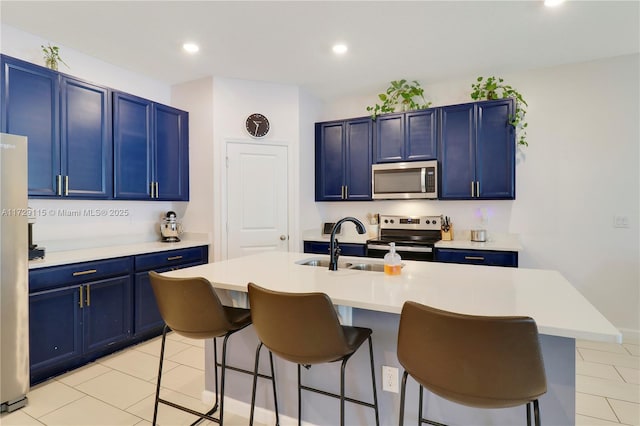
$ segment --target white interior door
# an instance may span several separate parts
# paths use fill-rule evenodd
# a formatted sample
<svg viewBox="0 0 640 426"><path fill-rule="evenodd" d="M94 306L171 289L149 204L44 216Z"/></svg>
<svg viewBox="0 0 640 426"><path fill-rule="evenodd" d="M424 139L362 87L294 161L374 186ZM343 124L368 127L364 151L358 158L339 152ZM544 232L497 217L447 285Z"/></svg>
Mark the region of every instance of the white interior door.
<svg viewBox="0 0 640 426"><path fill-rule="evenodd" d="M229 143L227 145L227 259L269 250L288 251L288 152L286 146L274 145L262 145L246 143Z"/></svg>

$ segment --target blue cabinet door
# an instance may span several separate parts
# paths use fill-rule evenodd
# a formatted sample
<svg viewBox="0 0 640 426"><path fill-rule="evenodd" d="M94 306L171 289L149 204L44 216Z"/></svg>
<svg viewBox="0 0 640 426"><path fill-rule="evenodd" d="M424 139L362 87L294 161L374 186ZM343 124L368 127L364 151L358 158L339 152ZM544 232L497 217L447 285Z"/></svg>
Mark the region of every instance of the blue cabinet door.
<svg viewBox="0 0 640 426"><path fill-rule="evenodd" d="M188 113L165 105L154 104L155 157L154 180L157 184L158 200L169 200L188 201L189 197L188 142Z"/></svg>
<svg viewBox="0 0 640 426"><path fill-rule="evenodd" d="M382 115L375 120L375 163L409 161L419 161L437 158L437 108L397 114Z"/></svg>
<svg viewBox="0 0 640 426"><path fill-rule="evenodd" d="M81 356L82 352L82 338L81 331L82 327L80 303L80 286L75 285L62 288L32 293L29 297L29 323L30 361L32 382L39 381L54 373L54 369L58 366Z"/></svg>
<svg viewBox="0 0 640 426"><path fill-rule="evenodd" d="M405 114L385 114L377 117L375 121L376 134L375 135L375 143L376 163L389 162L395 162L402 161L406 158L405 149Z"/></svg>
<svg viewBox="0 0 640 426"><path fill-rule="evenodd" d="M372 129L372 122L370 118L366 117L353 120L316 123L315 162L316 201L367 200L371 200Z"/></svg>
<svg viewBox="0 0 640 426"><path fill-rule="evenodd" d="M123 199L151 199L151 191L153 159L152 134L152 102L145 99L122 93L114 92L113 97L113 130L114 152L114 198Z"/></svg>
<svg viewBox="0 0 640 426"><path fill-rule="evenodd" d="M441 184L440 199L515 199L515 133L513 127L508 123L514 107L514 102L511 98L444 107L441 108L440 151L440 162Z"/></svg>
<svg viewBox="0 0 640 426"><path fill-rule="evenodd" d="M61 77L61 175L65 176L65 187L63 192L65 196L85 198L110 198L112 194L112 150L111 127L111 106L108 89L67 77Z"/></svg>
<svg viewBox="0 0 640 426"><path fill-rule="evenodd" d="M472 186L475 180L475 136L474 113L474 103L442 107L440 117L440 144L439 148L440 156L440 162L439 166L441 187L439 195L439 199L467 199L472 197Z"/></svg>
<svg viewBox="0 0 640 426"><path fill-rule="evenodd" d="M478 183L476 197L487 199L515 199L515 131L508 118L513 114L514 102L510 99L497 101L481 102L477 104L476 180Z"/></svg>
<svg viewBox="0 0 640 426"><path fill-rule="evenodd" d="M2 74L1 97L2 107L1 126L2 132L28 136L28 190L30 196L55 196L57 192L56 183L56 176L60 174L59 92L59 78L56 72L12 58L2 56Z"/></svg>
<svg viewBox="0 0 640 426"><path fill-rule="evenodd" d="M164 323L159 311L153 290L150 281L148 272L140 272L135 274L134 292L135 302L134 325L134 335L140 335L154 330L158 330L163 327ZM172 268L156 269L156 272L164 272Z"/></svg>
<svg viewBox="0 0 640 426"><path fill-rule="evenodd" d="M342 200L343 194L343 187L345 179L345 127L343 121L338 122L316 123L315 170L316 201L333 201Z"/></svg>
<svg viewBox="0 0 640 426"><path fill-rule="evenodd" d="M372 194L371 176L372 154L372 122L370 118L350 120L346 122L346 144L345 173L346 177L345 182L345 200L372 200Z"/></svg>
<svg viewBox="0 0 640 426"><path fill-rule="evenodd" d="M405 151L403 159L407 161L417 161L428 160L437 158L437 108L405 113Z"/></svg>
<svg viewBox="0 0 640 426"><path fill-rule="evenodd" d="M109 346L127 340L132 333L132 287L130 275L123 276L85 284L83 317L84 349L85 353L97 350L102 350Z"/></svg>

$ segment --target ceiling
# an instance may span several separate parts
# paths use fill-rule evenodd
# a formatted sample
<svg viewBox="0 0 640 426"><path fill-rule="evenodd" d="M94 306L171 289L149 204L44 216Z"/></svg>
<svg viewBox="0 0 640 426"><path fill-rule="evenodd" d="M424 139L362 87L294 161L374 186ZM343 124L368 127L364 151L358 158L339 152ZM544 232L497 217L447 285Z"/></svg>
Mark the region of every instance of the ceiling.
<svg viewBox="0 0 640 426"><path fill-rule="evenodd" d="M640 1L569 1L557 8L545 8L541 1L254 1L2 1L0 5L0 19L2 23L48 39L51 43L76 50L129 70L172 84L210 76L277 82L299 85L321 99L377 93L385 89L389 81L403 78L420 80L423 87L441 81L485 75L502 75L517 71L634 53L640 51ZM185 41L197 42L201 49L197 55L188 55L180 48ZM338 57L331 52L331 45L342 41L350 47L346 55Z"/></svg>

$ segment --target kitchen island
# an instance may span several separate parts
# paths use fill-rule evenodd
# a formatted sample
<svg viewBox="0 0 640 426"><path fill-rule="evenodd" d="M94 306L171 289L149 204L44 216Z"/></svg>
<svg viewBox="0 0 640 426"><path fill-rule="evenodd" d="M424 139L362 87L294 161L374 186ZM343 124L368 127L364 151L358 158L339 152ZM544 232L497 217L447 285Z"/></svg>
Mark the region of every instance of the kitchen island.
<svg viewBox="0 0 640 426"><path fill-rule="evenodd" d="M236 296L245 294L248 281L274 290L294 292L324 292L338 305L353 310L348 321L356 325L372 328L377 375L383 365L400 367L395 354L399 314L405 301L410 300L451 311L479 315L526 315L535 319L539 329L548 383L548 392L540 400L543 425L571 425L575 423L575 339L620 342L621 334L557 271L405 261L401 276L387 276L379 272L343 268L331 272L325 267L302 265L310 259L325 259L329 257L302 253L268 252L165 273L173 277L201 276L207 278L217 290L229 290ZM427 393L425 399L426 417L446 424L501 425L524 424L524 407L499 410L479 410L459 406ZM293 418L297 417L296 382L295 365L276 359L280 414ZM337 402L321 395L305 393L303 397L303 419L314 424L336 424ZM359 351L347 367L347 393L357 398L370 399L366 354ZM232 364L251 369L257 339L251 327L231 339L229 359ZM245 410L250 398L251 378L237 373L229 377L226 392L230 399L227 407ZM338 366L322 365L303 373L303 382L335 391L338 385ZM381 425L397 424L400 394L381 391L381 378L378 374L378 382ZM260 380L257 404L266 410L259 410L257 420L271 423L268 411L273 408L269 383ZM348 404L346 412L347 424L360 425L373 424L373 416L369 409ZM414 424L417 417L417 385L411 380L408 387L406 417L407 424ZM205 396L214 389L213 368L208 368L205 373ZM380 263L379 259L340 257L341 263ZM206 344L207 366L213 365L212 344ZM260 371L267 371L265 362Z"/></svg>

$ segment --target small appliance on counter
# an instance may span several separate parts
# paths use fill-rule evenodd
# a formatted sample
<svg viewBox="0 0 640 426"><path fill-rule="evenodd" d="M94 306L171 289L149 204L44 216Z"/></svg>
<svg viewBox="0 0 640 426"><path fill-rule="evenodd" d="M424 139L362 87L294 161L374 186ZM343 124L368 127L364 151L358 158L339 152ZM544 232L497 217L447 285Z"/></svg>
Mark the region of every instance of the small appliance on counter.
<svg viewBox="0 0 640 426"><path fill-rule="evenodd" d="M486 230L482 229L478 229L476 230L471 230L471 241L476 242L486 242L487 238L487 234Z"/></svg>
<svg viewBox="0 0 640 426"><path fill-rule="evenodd" d="M168 211L160 224L160 229L162 237L162 242L179 242L180 240L179 235L183 234L182 233L182 224L177 221L177 217L176 213L172 211Z"/></svg>
<svg viewBox="0 0 640 426"><path fill-rule="evenodd" d="M28 211L30 212L28 218L28 260L43 259L45 255L45 248L38 248L37 244L33 244L33 231L32 229L35 222L35 215L30 214L32 211L29 207Z"/></svg>

